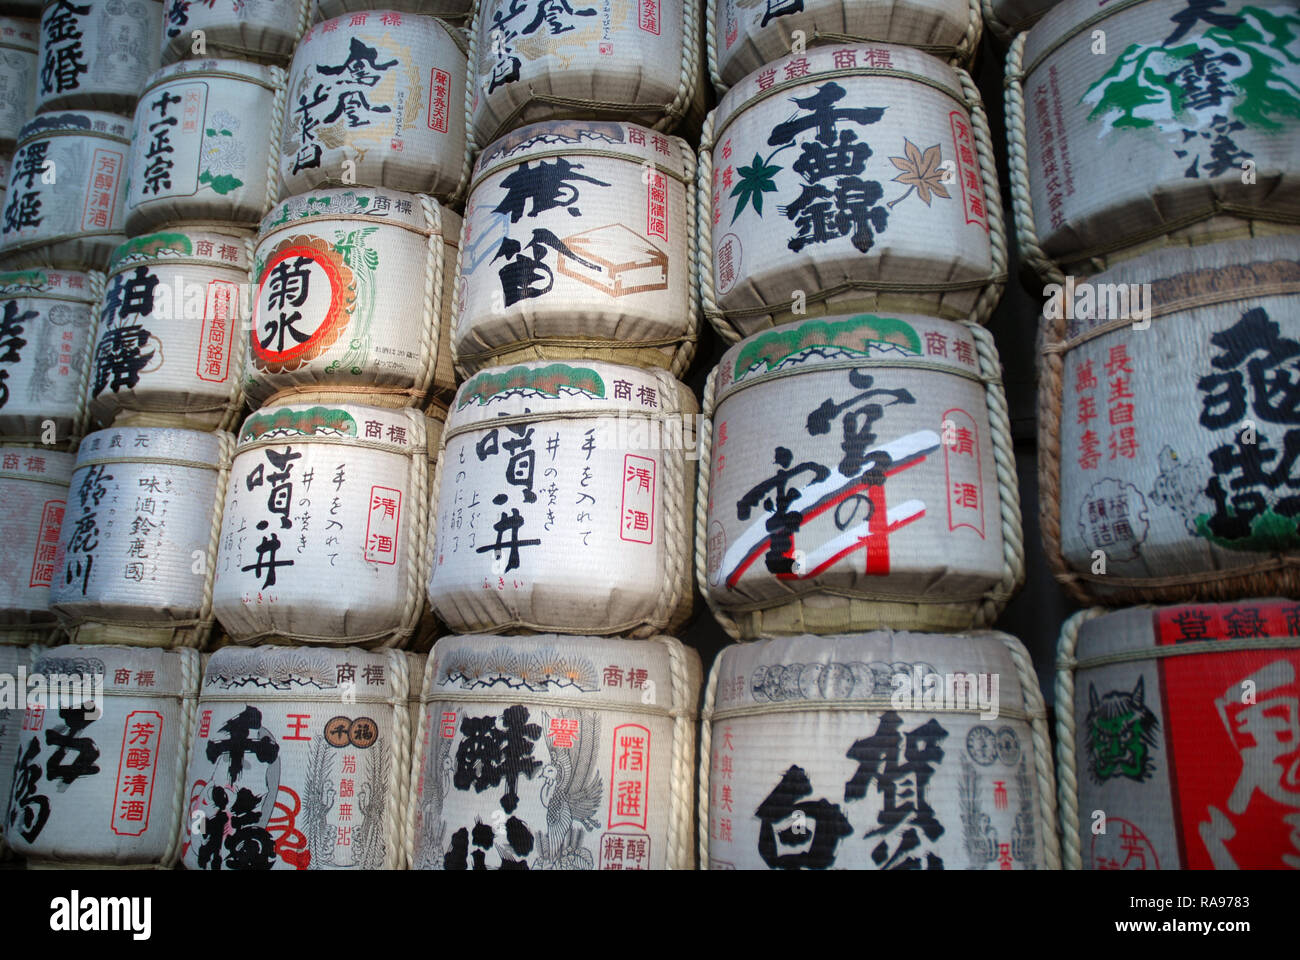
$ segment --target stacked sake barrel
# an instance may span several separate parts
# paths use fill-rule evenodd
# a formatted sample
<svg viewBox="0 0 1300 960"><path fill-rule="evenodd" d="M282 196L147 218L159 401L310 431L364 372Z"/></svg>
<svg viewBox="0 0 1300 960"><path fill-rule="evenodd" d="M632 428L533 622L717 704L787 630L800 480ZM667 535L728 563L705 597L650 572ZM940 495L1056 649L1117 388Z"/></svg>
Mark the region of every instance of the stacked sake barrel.
<svg viewBox="0 0 1300 960"><path fill-rule="evenodd" d="M984 23L992 34L1005 44L1009 44L1019 33L1030 28L1061 0L980 0Z"/></svg>

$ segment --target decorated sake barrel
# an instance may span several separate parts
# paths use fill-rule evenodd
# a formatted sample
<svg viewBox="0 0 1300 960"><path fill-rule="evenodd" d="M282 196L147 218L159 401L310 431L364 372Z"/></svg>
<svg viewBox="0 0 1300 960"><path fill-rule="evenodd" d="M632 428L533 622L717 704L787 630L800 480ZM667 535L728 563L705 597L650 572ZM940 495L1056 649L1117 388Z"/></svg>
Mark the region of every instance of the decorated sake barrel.
<svg viewBox="0 0 1300 960"><path fill-rule="evenodd" d="M1300 441L1300 405L1283 386L1300 376L1300 341L1294 320L1300 307L1300 237L1263 237L1220 244L1161 250L1121 263L1091 280L1045 287L1044 362L1041 380L1040 455L1041 525L1052 570L1079 600L1111 604L1185 600L1228 600L1251 594L1287 595L1300 588L1295 566L1300 550L1300 482L1292 452Z"/></svg>
<svg viewBox="0 0 1300 960"><path fill-rule="evenodd" d="M15 703L0 704L0 797L4 797L4 807L0 811L0 861L8 859L9 850L6 839L8 827L7 804L10 790L12 786L20 736L20 728L25 718L26 710ZM31 647L0 645L0 673L15 677L19 676L20 667L24 672L31 667Z"/></svg>
<svg viewBox="0 0 1300 960"><path fill-rule="evenodd" d="M473 148L481 148L521 125L543 120L567 119L628 121L667 131L687 119L699 119L705 94L700 65L701 0L649 0L605 6L584 1L554 6L545 0L481 0L476 9L470 58L470 91L467 97Z"/></svg>
<svg viewBox="0 0 1300 960"><path fill-rule="evenodd" d="M10 166L0 238L0 256L8 267L37 266L102 269L124 237L127 167L131 131L130 120L110 113L91 112L39 114L23 127Z"/></svg>
<svg viewBox="0 0 1300 960"><path fill-rule="evenodd" d="M242 409L241 376L244 326L251 310L249 276L252 233L234 230L227 232L178 229L136 237L119 247L112 260L97 327L88 404L92 420L103 426L170 426L204 430L232 428Z"/></svg>
<svg viewBox="0 0 1300 960"><path fill-rule="evenodd" d="M1157 0L1106 7L1103 0L1065 0L1014 43L1007 58L1007 119L1011 184L1022 259L1046 279L1059 283L1063 273L1094 273L1142 248L1293 229L1300 216L1300 179L1293 170L1300 141L1300 64L1291 48L1300 23L1296 5L1255 5L1249 0L1226 0L1209 6L1201 0Z"/></svg>
<svg viewBox="0 0 1300 960"><path fill-rule="evenodd" d="M691 808L696 714L701 676L699 655L669 636L633 640L547 635L447 637L438 642L426 668L407 825L410 865L416 869L477 870L637 870L694 868Z"/></svg>
<svg viewBox="0 0 1300 960"><path fill-rule="evenodd" d="M520 128L492 145L479 156L467 205L467 222L460 255L455 343L458 365L467 372L494 365L532 359L604 359L641 366L667 368L680 377L691 362L698 333L694 223L694 154L685 141L639 126L614 122L551 121Z"/></svg>
<svg viewBox="0 0 1300 960"><path fill-rule="evenodd" d="M183 778L200 676L200 655L192 649L165 650L126 646L67 645L40 651L30 671L46 680L49 706L16 712L22 720L9 802L7 837L10 846L33 867L171 868L177 861L183 836ZM81 706L93 700L94 710Z"/></svg>
<svg viewBox="0 0 1300 960"><path fill-rule="evenodd" d="M984 25L1002 42L1009 42L1020 32L1026 30L1061 0L981 0L982 17Z"/></svg>
<svg viewBox="0 0 1300 960"><path fill-rule="evenodd" d="M1300 606L1292 600L1268 598L1177 606L1144 606L1109 612L1098 607L1075 614L1063 627L1057 658L1056 714L1064 865L1070 870L1300 869L1300 837L1295 828L1300 792L1295 775L1295 718L1300 707Z"/></svg>
<svg viewBox="0 0 1300 960"><path fill-rule="evenodd" d="M973 870L1060 869L1055 790L1045 709L1030 657L1018 640L1003 633L981 631L948 635L884 631L857 635L805 636L725 647L715 660L704 699L699 782L700 863L711 869L824 870L828 869Z"/></svg>
<svg viewBox="0 0 1300 960"><path fill-rule="evenodd" d="M116 427L89 434L79 447L50 590L50 606L74 642L201 647L213 628L212 584L217 541L233 444L231 434L158 427Z"/></svg>
<svg viewBox="0 0 1300 960"><path fill-rule="evenodd" d="M33 20L0 17L0 145L11 150L23 124L27 122L33 111L37 78L36 63L39 40L38 24Z"/></svg>
<svg viewBox="0 0 1300 960"><path fill-rule="evenodd" d="M229 57L247 61L287 65L293 54L294 46L308 22L310 0L164 0L161 58L164 64L187 59L201 59L205 57Z"/></svg>
<svg viewBox="0 0 1300 960"><path fill-rule="evenodd" d="M431 471L425 415L413 410L357 405L292 404L259 410L245 421L239 439L226 501L217 570L214 607L224 629L236 643L251 644L260 641L327 644L406 645L422 620L427 565L425 508Z"/></svg>
<svg viewBox="0 0 1300 960"><path fill-rule="evenodd" d="M84 4L69 0L46 0L41 14L39 66L36 111L76 109L104 110L130 115L149 75L158 68L160 62L158 45L164 4L161 0L85 0Z"/></svg>
<svg viewBox="0 0 1300 960"><path fill-rule="evenodd" d="M86 384L90 375L94 309L103 290L103 276L97 273L34 269L0 273L0 435L12 442L68 447L81 435Z"/></svg>
<svg viewBox="0 0 1300 960"><path fill-rule="evenodd" d="M923 52L892 45L817 47L777 61L743 79L723 97L701 135L699 189L712 197L711 207L700 205L700 248L711 252L711 266L702 279L705 312L730 340L803 316L865 310L899 311L982 322L996 305L1005 279L1006 259L999 195L986 121L977 90L967 73Z"/></svg>
<svg viewBox="0 0 1300 960"><path fill-rule="evenodd" d="M473 4L472 0L395 0L395 2L386 2L385 7L396 12L422 14L438 18L449 23L458 23L470 19ZM311 0L313 22L319 22L349 14L354 15L372 10L373 0Z"/></svg>
<svg viewBox="0 0 1300 960"><path fill-rule="evenodd" d="M431 394L449 397L456 387L448 341L457 241L462 219L430 197L374 188L356 187L318 191L282 200L262 223L254 271L258 283L245 358L245 389L255 404L277 400L346 402L350 400L386 406L422 405Z"/></svg>
<svg viewBox="0 0 1300 960"><path fill-rule="evenodd" d="M693 479L688 457L695 458L695 396L665 371L602 364L535 363L485 369L461 386L451 409L443 437L437 500L431 514L437 526L428 594L440 619L454 631L521 630L644 636L681 627L690 616L692 601L690 562Z"/></svg>
<svg viewBox="0 0 1300 960"><path fill-rule="evenodd" d="M316 188L351 184L430 194L445 200L458 193L466 172L464 89L466 64L464 36L432 17L387 10L373 10L324 21L306 32L298 46L289 75L286 116L281 136L280 167L285 194L300 194Z"/></svg>
<svg viewBox="0 0 1300 960"><path fill-rule="evenodd" d="M182 848L182 864L193 870L397 869L404 866L401 824L411 757L407 662L402 652L263 646L249 648L225 647L211 655L204 673L186 780L186 815L193 826Z"/></svg>
<svg viewBox="0 0 1300 960"><path fill-rule="evenodd" d="M132 236L184 220L216 220L255 228L277 196L277 158L273 142L285 109L284 72L281 68L227 60L176 63L152 75L135 110L127 203L126 228Z"/></svg>
<svg viewBox="0 0 1300 960"><path fill-rule="evenodd" d="M992 337L981 327L918 316L857 315L803 321L754 335L729 349L706 385L699 496L707 511L697 511L696 562L701 590L725 630L734 637L877 629L959 630L991 624L1024 577L1020 511L1007 409Z"/></svg>
<svg viewBox="0 0 1300 960"><path fill-rule="evenodd" d="M7 644L50 641L58 625L49 609L49 592L56 575L56 557L75 458L73 454L35 448L0 446L0 520L7 533L8 548L0 556L0 657L4 657ZM12 757L8 765L0 762L0 772L12 768Z"/></svg>

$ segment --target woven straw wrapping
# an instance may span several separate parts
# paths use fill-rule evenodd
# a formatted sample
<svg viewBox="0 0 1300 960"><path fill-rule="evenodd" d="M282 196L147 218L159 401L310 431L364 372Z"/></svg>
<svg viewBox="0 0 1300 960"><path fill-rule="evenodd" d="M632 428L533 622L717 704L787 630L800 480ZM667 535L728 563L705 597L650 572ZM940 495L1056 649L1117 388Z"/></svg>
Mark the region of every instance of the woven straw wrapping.
<svg viewBox="0 0 1300 960"><path fill-rule="evenodd" d="M0 862L10 858L6 835L9 828L7 811L20 739L20 732L26 711L12 707L0 710L0 797L6 798L0 805ZM0 639L0 673L15 677L19 668L31 669L33 651L40 648L26 646L6 645Z"/></svg>
<svg viewBox="0 0 1300 960"><path fill-rule="evenodd" d="M161 60L164 65L180 60L210 57L226 57L285 66L292 57L296 42L309 23L311 0L215 0L210 3L188 1L168 4L161 32ZM193 36L194 31L201 31L203 45L197 52L198 39Z"/></svg>
<svg viewBox="0 0 1300 960"><path fill-rule="evenodd" d="M1029 29L1047 12L1061 0L981 0L982 17L983 23L1003 44L1009 44L1019 32Z"/></svg>
<svg viewBox="0 0 1300 960"><path fill-rule="evenodd" d="M383 1L383 9L432 16L449 23L463 23L470 18L472 10L472 0L397 0L393 2ZM346 14L356 14L375 9L375 0L312 0L312 21L316 23Z"/></svg>
<svg viewBox="0 0 1300 960"><path fill-rule="evenodd" d="M405 843L409 864L416 869L506 868L549 869L693 869L692 795L696 713L702 672L698 654L666 635L643 640L543 635L452 637L440 639L426 669L405 820ZM505 725L519 731L520 762L500 781L473 762L474 738Z"/></svg>
<svg viewBox="0 0 1300 960"><path fill-rule="evenodd" d="M595 362L583 365L533 363L486 369L462 386L450 413L439 456L441 484L431 510L436 526L428 594L441 620L456 632L553 632L645 636L683 626L691 612L691 514L696 403L692 392L665 372Z"/></svg>
<svg viewBox="0 0 1300 960"><path fill-rule="evenodd" d="M457 273L458 296L452 340L459 370L466 376L483 367L532 360L596 360L667 369L680 378L694 357L699 325L694 227L696 195L694 154L685 140L616 121L552 121L529 125L491 144L475 164ZM529 247L538 230L548 230L564 244L564 250ZM500 259L508 243L521 247L514 259ZM535 271L536 280L519 278L520 266ZM543 252L541 266L529 267L539 249ZM544 184L557 177L554 194Z"/></svg>
<svg viewBox="0 0 1300 960"><path fill-rule="evenodd" d="M186 784L187 833L181 858L187 869L224 870L271 869L400 869L404 864L400 829L410 757L409 673L406 655L398 650L373 651L266 646L250 648L224 648L211 655L204 674ZM242 827L230 832L226 817L242 798L255 804ZM227 745L244 737L252 743L240 763Z"/></svg>
<svg viewBox="0 0 1300 960"><path fill-rule="evenodd" d="M0 19L0 87L11 94L0 105L0 148L7 152L11 151L22 126L32 114L37 83L36 63L39 40L38 24L32 20L6 18Z"/></svg>
<svg viewBox="0 0 1300 960"><path fill-rule="evenodd" d="M102 110L130 116L148 77L160 66L158 40L162 32L163 0L89 0L84 4L45 4L41 19L39 65L35 106L36 113L66 110ZM84 71L73 68L77 62L85 66Z"/></svg>
<svg viewBox="0 0 1300 960"><path fill-rule="evenodd" d="M770 64L732 88L705 122L699 152L699 254L704 313L727 342L808 314L835 314L861 310L928 314L954 320L985 321L1000 298L1006 271L1005 236L991 142L978 91L968 74L925 53L899 46L815 48Z"/></svg>
<svg viewBox="0 0 1300 960"><path fill-rule="evenodd" d="M897 866L913 857L919 869L1060 869L1055 792L1045 708L1029 654L1017 639L994 631L949 636L880 632L863 635L785 638L725 648L714 661L706 689L701 728L699 802L700 865L713 869L866 869ZM893 791L915 790L913 814L904 821L890 819ZM917 778L899 781L897 771L906 766ZM973 675L974 693L969 693L961 674ZM909 851L906 832L919 842Z"/></svg>
<svg viewBox="0 0 1300 960"><path fill-rule="evenodd" d="M0 564L0 645L49 641L57 626L49 607L49 588L59 570L55 563L70 481L76 458L74 454L6 445L0 447L0 520L8 534L8 547Z"/></svg>

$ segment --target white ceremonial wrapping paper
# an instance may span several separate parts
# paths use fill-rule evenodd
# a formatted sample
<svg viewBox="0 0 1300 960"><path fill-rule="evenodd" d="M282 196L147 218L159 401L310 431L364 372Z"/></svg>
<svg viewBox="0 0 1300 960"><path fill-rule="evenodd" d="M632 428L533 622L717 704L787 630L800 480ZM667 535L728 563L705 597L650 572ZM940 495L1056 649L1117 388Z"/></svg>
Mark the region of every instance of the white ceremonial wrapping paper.
<svg viewBox="0 0 1300 960"><path fill-rule="evenodd" d="M295 44L308 22L310 0L165 0L161 39L161 58L163 65L186 59L201 59L205 57L229 57L249 61L286 65L292 56Z"/></svg>
<svg viewBox="0 0 1300 960"><path fill-rule="evenodd" d="M0 644L44 639L54 625L54 616L49 609L50 586L56 575L56 557L67 504L68 488L75 462L75 455L41 449L0 446L0 528L5 531L9 548L0 557Z"/></svg>
<svg viewBox="0 0 1300 960"><path fill-rule="evenodd" d="M37 76L36 64L39 41L39 29L36 21L5 17L0 19L0 146L12 148L22 126L33 113Z"/></svg>
<svg viewBox="0 0 1300 960"><path fill-rule="evenodd" d="M400 829L410 757L407 662L402 652L263 646L250 648L223 647L212 655L204 672L187 776L186 813L191 828L182 848L182 862L188 870L397 869L404 866Z"/></svg>
<svg viewBox="0 0 1300 960"><path fill-rule="evenodd" d="M9 706L0 702L0 798L4 798L0 803L0 861L7 859L9 852L6 836L8 831L8 800L13 781L20 737L20 731L26 711L17 707L17 701L13 700ZM10 683L16 683L19 668L28 669L32 666L32 647L0 644L0 675L15 678ZM9 690L16 691L17 686L9 686Z"/></svg>
<svg viewBox="0 0 1300 960"><path fill-rule="evenodd" d="M40 111L71 109L105 110L130 115L148 76L159 67L158 39L161 31L163 0L50 0L44 4L40 26L40 65L35 110Z"/></svg>
<svg viewBox="0 0 1300 960"><path fill-rule="evenodd" d="M409 855L413 869L613 870L691 869L693 865L691 804L696 712L701 675L699 656L675 639L661 636L645 640L544 635L447 637L437 643L426 670L406 824Z"/></svg>
<svg viewBox="0 0 1300 960"><path fill-rule="evenodd" d="M539 631L647 635L679 627L689 615L693 593L690 582L692 474L687 458L694 456L696 404L689 390L666 373L600 363L581 365L535 363L485 369L461 387L450 411L444 436L428 594L441 620L458 633L519 627Z"/></svg>
<svg viewBox="0 0 1300 960"><path fill-rule="evenodd" d="M8 843L30 866L73 867L89 865L142 868L175 866L184 822L182 818L183 774L200 673L200 656L195 650L152 650L135 647L69 645L41 650L30 670L45 677L75 678L87 690L102 682L95 711L52 704L48 709L29 708L22 717L13 786L9 799Z"/></svg>

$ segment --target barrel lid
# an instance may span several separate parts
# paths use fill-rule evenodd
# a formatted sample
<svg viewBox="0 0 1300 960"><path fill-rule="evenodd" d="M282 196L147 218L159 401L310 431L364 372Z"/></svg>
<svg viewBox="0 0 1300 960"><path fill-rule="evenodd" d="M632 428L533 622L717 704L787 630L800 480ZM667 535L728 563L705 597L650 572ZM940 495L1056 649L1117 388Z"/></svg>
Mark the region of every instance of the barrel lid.
<svg viewBox="0 0 1300 960"><path fill-rule="evenodd" d="M73 133L114 139L129 144L131 133L131 119L119 115L101 111L52 111L38 114L26 123L19 132L17 140L20 147L30 140L57 134Z"/></svg>
<svg viewBox="0 0 1300 960"><path fill-rule="evenodd" d="M25 480L52 483L66 486L70 482L76 461L76 454L37 448L4 445L0 447L0 479Z"/></svg>
<svg viewBox="0 0 1300 960"><path fill-rule="evenodd" d="M529 124L505 135L487 146L476 161L472 178L474 183L491 174L541 157L599 155L611 155L639 164L651 164L679 180L689 176L682 154L682 146L676 138L637 124L595 120L556 120Z"/></svg>
<svg viewBox="0 0 1300 960"><path fill-rule="evenodd" d="M45 649L35 656L30 673L103 677L104 693L109 696L126 695L150 698L194 696L193 682L198 678L198 653L192 650L177 650L119 645L86 645L70 644ZM190 684L186 684L186 667L188 661L192 671Z"/></svg>
<svg viewBox="0 0 1300 960"><path fill-rule="evenodd" d="M233 231L229 233L196 230L170 229L165 231L146 234L129 239L114 251L108 267L108 273L112 274L140 263L163 261L182 263L198 262L246 273L250 267L245 239L253 237L251 231Z"/></svg>
<svg viewBox="0 0 1300 960"><path fill-rule="evenodd" d="M264 645L253 647L228 646L215 651L208 660L200 689L200 700L227 699L256 701L335 700L342 704L345 693L359 703L404 703L407 693L406 674L394 675L394 671L405 665L400 654L392 657L389 652L370 652L354 648L336 648Z"/></svg>
<svg viewBox="0 0 1300 960"><path fill-rule="evenodd" d="M1156 648L1177 647L1181 655L1216 652L1214 647L1222 645L1224 652L1243 643L1267 645L1270 638L1295 644L1300 631L1300 602L1281 598L1255 598L1225 603L1197 603L1182 605L1136 607L1106 612L1083 621L1079 628L1074 657L1076 669L1087 670L1095 659L1100 665L1127 660L1150 659L1142 653L1154 654ZM1193 647L1193 643L1206 645Z"/></svg>
<svg viewBox="0 0 1300 960"><path fill-rule="evenodd" d="M256 83L272 90L284 83L285 71L279 67L232 59L209 59L205 60L185 60L160 68L150 75L141 94L140 105L147 107L145 100L150 91L159 86L177 80L192 77L216 77Z"/></svg>
<svg viewBox="0 0 1300 960"><path fill-rule="evenodd" d="M77 471L91 464L121 462L166 462L203 469L219 469L221 461L222 434L177 428L157 427L113 427L88 434L82 441L77 452Z"/></svg>
<svg viewBox="0 0 1300 960"><path fill-rule="evenodd" d="M263 220L259 232L259 238L263 240L271 233L284 229L291 229L305 223L341 218L374 220L377 224L389 223L424 233L427 227L422 207L424 198L420 195L372 187L346 187L313 191L289 197L277 204Z"/></svg>
<svg viewBox="0 0 1300 960"><path fill-rule="evenodd" d="M416 26L435 26L441 29L463 54L468 50L468 40L464 31L453 27L437 18L415 13L380 8L348 12L336 17L321 21L310 27L304 32L295 54L295 60L311 52L303 45L309 40L322 35L336 32L342 27L341 36L346 37L356 33L358 26L371 26L364 20L357 22L356 17L376 17L381 27L388 30Z"/></svg>
<svg viewBox="0 0 1300 960"><path fill-rule="evenodd" d="M238 442L239 451L254 446L295 442L328 441L368 447L398 454L427 456L425 415L409 408L391 409L358 404L315 404L303 403L264 408L247 417L241 429Z"/></svg>
<svg viewBox="0 0 1300 960"><path fill-rule="evenodd" d="M96 299L92 275L84 272L41 268L0 273L0 300L23 298L41 299L46 298L88 303L94 303Z"/></svg>

